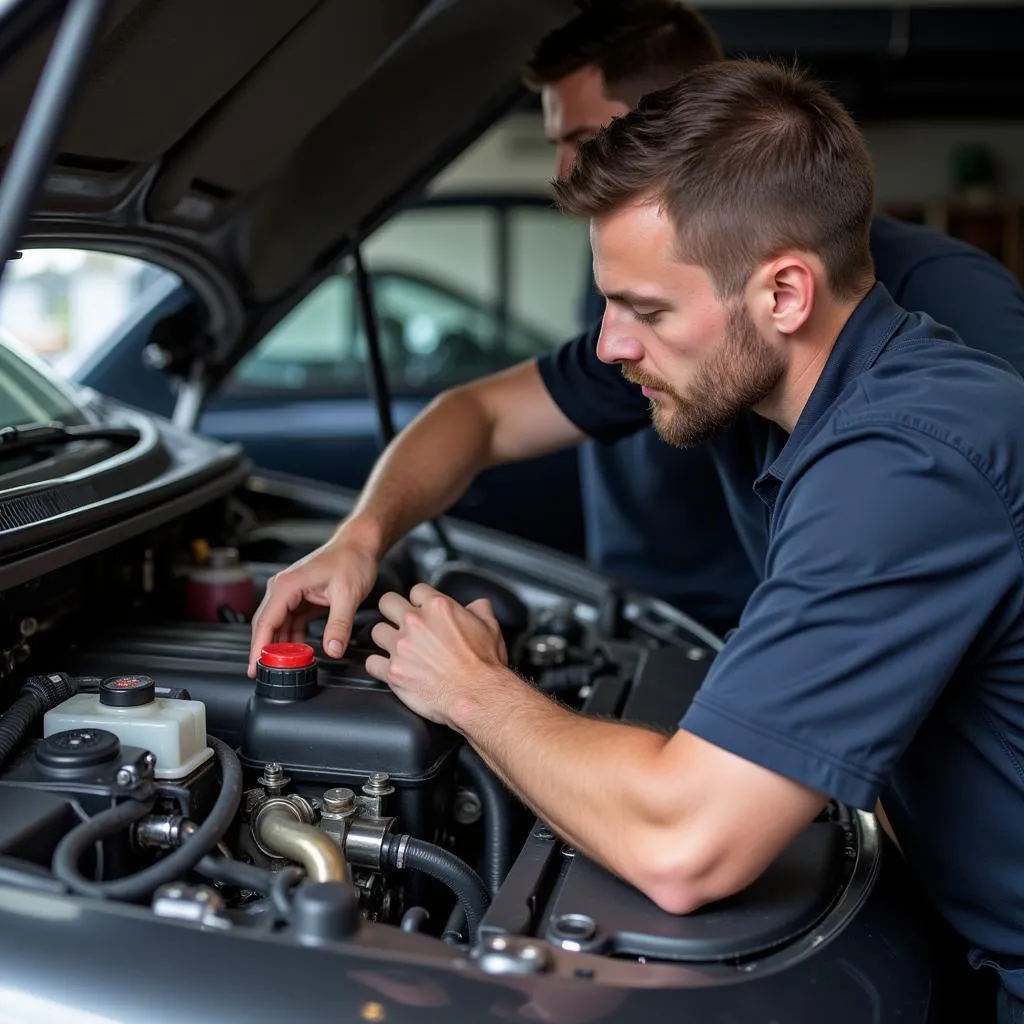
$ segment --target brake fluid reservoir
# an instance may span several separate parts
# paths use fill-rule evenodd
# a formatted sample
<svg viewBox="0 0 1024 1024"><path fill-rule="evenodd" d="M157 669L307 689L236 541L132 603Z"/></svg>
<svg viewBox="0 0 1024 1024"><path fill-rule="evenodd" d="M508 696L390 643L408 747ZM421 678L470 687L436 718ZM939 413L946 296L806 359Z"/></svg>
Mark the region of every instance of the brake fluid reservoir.
<svg viewBox="0 0 1024 1024"><path fill-rule="evenodd" d="M178 779L187 775L213 756L213 751L206 743L206 706L200 701L156 698L154 679L141 675L124 675L107 678L100 685L98 694L82 693L73 696L44 715L44 737L72 729L91 728L104 729L116 735L123 745L136 746L150 751L156 756L155 777L159 779Z"/></svg>

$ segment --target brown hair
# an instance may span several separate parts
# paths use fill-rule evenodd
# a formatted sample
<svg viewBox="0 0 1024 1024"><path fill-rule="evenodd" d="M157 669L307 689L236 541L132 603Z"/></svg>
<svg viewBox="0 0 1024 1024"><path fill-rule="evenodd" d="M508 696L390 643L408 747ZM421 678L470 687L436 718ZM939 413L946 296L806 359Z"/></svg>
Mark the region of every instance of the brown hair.
<svg viewBox="0 0 1024 1024"><path fill-rule="evenodd" d="M707 22L692 8L676 0L590 0L581 13L564 26L552 32L541 41L523 73L524 84L535 91L560 80L583 67L591 65L598 67L603 74L606 95L632 107L643 94L671 85L689 70L723 58L720 43Z"/></svg>
<svg viewBox="0 0 1024 1024"><path fill-rule="evenodd" d="M763 61L721 61L690 72L674 87L646 96L635 110L611 122L597 137L581 146L571 174L553 185L561 208L580 216L601 216L633 201L659 202L676 224L681 258L707 268L721 297L738 294L758 264L789 248L816 253L823 261L833 293L842 298L859 297L874 279L868 236L874 201L874 170L864 140L848 113L824 88L799 71Z"/></svg>

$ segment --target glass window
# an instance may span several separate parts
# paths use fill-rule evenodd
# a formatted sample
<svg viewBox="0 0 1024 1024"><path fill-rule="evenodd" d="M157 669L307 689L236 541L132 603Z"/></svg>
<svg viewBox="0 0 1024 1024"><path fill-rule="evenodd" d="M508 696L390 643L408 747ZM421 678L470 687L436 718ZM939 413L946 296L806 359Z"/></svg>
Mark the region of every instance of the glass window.
<svg viewBox="0 0 1024 1024"><path fill-rule="evenodd" d="M587 221L561 214L553 205L524 205L509 208L509 309L514 318L560 340L568 339L582 330L582 308L591 273L591 256Z"/></svg>
<svg viewBox="0 0 1024 1024"><path fill-rule="evenodd" d="M160 267L131 257L77 249L39 249L24 249L22 257L9 263L0 292L0 326L35 355L57 365L68 359L79 359L102 342L131 315L139 303L147 302L146 293L157 281L179 280L176 275Z"/></svg>
<svg viewBox="0 0 1024 1024"><path fill-rule="evenodd" d="M74 396L42 361L34 361L34 357L15 340L0 330L0 428L41 422L45 423L55 421L70 425L83 423L85 418L78 408Z"/></svg>
<svg viewBox="0 0 1024 1024"><path fill-rule="evenodd" d="M382 348L390 385L396 393L434 392L494 372L540 353L553 344L550 336L503 318L499 310L471 296L405 271L372 272L373 288ZM236 368L230 386L236 389L366 394L367 352L365 338L357 308L354 278L340 275L328 279L280 322Z"/></svg>

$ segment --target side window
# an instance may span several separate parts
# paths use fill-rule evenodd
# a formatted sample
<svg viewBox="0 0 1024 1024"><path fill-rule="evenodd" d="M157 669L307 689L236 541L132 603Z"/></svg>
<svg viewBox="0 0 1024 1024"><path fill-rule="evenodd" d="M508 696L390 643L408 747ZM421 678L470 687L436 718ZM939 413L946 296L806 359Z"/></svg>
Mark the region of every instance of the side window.
<svg viewBox="0 0 1024 1024"><path fill-rule="evenodd" d="M577 331L588 249L585 224L568 220L544 201L528 196L519 201L481 197L432 199L397 215L368 241L363 254L372 280L385 364L394 393L427 395L502 369L541 353ZM338 275L324 282L269 333L238 366L229 385L235 392L252 390L316 394L365 395L366 345L352 277Z"/></svg>
<svg viewBox="0 0 1024 1024"><path fill-rule="evenodd" d="M240 361L228 385L232 390L247 389L288 391L333 390L350 382L348 378L358 379L358 369L349 364L354 343L355 315L354 291L349 281L341 276L332 276L323 282L268 333L254 351Z"/></svg>
<svg viewBox="0 0 1024 1024"><path fill-rule="evenodd" d="M513 205L508 212L509 261L510 275L509 305L511 316L518 322L529 325L556 339L556 343L574 336L583 329L583 305L591 274L591 256L587 222L560 213L550 204Z"/></svg>

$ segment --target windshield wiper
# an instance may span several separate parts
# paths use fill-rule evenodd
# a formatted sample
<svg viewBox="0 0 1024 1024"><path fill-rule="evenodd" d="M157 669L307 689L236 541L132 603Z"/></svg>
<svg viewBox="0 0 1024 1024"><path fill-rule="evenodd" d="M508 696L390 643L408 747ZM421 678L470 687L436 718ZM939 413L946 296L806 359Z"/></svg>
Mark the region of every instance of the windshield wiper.
<svg viewBox="0 0 1024 1024"><path fill-rule="evenodd" d="M134 444L140 440L140 432L134 428L81 426L77 427L67 427L58 423L30 423L25 425L0 428L0 457L9 453L31 449L66 444L82 441L104 440Z"/></svg>

